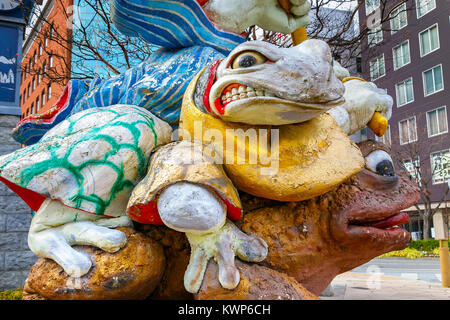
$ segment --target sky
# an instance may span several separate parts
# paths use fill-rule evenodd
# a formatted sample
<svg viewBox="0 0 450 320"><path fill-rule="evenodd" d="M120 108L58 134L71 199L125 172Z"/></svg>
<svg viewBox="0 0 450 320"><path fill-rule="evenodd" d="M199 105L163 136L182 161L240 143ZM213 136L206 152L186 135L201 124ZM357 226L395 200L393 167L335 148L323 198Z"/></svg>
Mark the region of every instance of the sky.
<svg viewBox="0 0 450 320"><path fill-rule="evenodd" d="M326 6L331 7L338 7L340 8L338 9L347 10L355 8L357 4L357 0L347 1L343 0L345 1L330 1L330 4Z"/></svg>

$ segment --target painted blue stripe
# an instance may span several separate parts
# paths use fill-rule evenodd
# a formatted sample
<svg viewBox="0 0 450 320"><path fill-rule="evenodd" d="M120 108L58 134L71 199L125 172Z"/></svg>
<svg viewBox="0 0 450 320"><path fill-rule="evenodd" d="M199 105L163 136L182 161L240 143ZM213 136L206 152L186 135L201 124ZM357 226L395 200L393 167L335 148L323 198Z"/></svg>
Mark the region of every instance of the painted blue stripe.
<svg viewBox="0 0 450 320"><path fill-rule="evenodd" d="M162 28L166 28L176 35L178 41L182 42L184 46L197 45L207 45L215 48L223 53L227 53L233 49L237 45L245 41L245 37L219 30L213 25L197 2L193 0L163 1L139 1L139 5L125 0L113 0L112 20L118 24L118 29L126 33L135 35L138 34L145 38L147 41L158 44L156 39L147 35L148 31L155 24ZM128 20L134 24L141 26L141 28L131 30L127 25ZM166 20L157 19L159 17L165 18ZM165 20L173 21L173 23L169 23ZM178 46L175 42L172 46Z"/></svg>
<svg viewBox="0 0 450 320"><path fill-rule="evenodd" d="M113 2L116 8L125 8L133 11L137 13L150 14L154 9L167 10L178 12L185 17L189 16L189 20L192 18L199 21L203 28L208 30L215 35L215 39L218 36L223 37L225 41L233 42L233 45L242 42L243 37L234 33L223 31L216 28L206 15L196 0L160 0L156 1L152 0L136 1L131 2L126 0L115 0ZM120 3L119 7L114 3Z"/></svg>
<svg viewBox="0 0 450 320"><path fill-rule="evenodd" d="M166 96L170 97L175 93L177 94L170 99L166 99L166 101L161 102L157 108L151 110L155 112L161 112L167 113L168 112L173 112L169 109L165 112L165 109L169 108L174 104L175 101L180 101L191 80L194 76L190 76L188 80L186 76L174 80L175 84L177 82L179 83L173 87L173 90L170 90ZM222 57L221 55L213 54L206 48L199 47L199 50L196 50L195 55L195 59L192 61L196 61L196 66L195 66L197 70L195 74L199 71L210 61L217 60L218 56Z"/></svg>
<svg viewBox="0 0 450 320"><path fill-rule="evenodd" d="M169 28L164 28L162 27L166 22L160 19L154 19L160 21L155 21L150 24L146 22L138 20L134 17L127 16L126 13L119 12L118 15L124 19L126 23L131 25L139 30L141 34L146 34L145 39L152 39L152 43L160 46L171 47L176 48L185 46L185 43L181 40L174 34L170 32L172 30ZM117 21L121 24L124 24L119 20ZM150 34L150 37L147 35Z"/></svg>
<svg viewBox="0 0 450 320"><path fill-rule="evenodd" d="M210 33L205 34L206 30L202 27L196 19L197 17L187 12L173 12L166 10L156 10L156 9L143 16L138 16L145 21L139 20L135 17L128 17L134 13L133 11L125 12L124 13L128 20L134 23L142 26L148 29L153 25L157 25L161 28L165 28L171 35L175 36L179 43L182 43L183 46L189 46L201 43L213 46L218 46L219 44L210 40L215 37ZM221 46L222 51L230 48ZM179 45L174 45L174 47L179 47ZM234 46L237 44L233 43L231 44ZM160 19L159 17L163 18L165 19ZM151 21L151 25L148 21Z"/></svg>
<svg viewBox="0 0 450 320"><path fill-rule="evenodd" d="M178 73L179 72L175 72L181 68L188 67L189 67L189 61L188 60L187 64L181 65L179 65L173 74L178 76L179 77L174 77L168 82L167 86L172 89L168 90L165 90L160 93L162 93L160 97L154 100L152 103L156 105L161 104L163 99L172 95L179 89L179 85L174 85L178 82L182 81L182 83L186 82L186 78L190 77L189 76L186 72ZM199 48L190 54L192 55L192 61L198 61L200 58L200 54L204 51ZM160 109L160 105L155 109L151 109L156 112ZM185 92L183 91L180 93L182 94Z"/></svg>
<svg viewBox="0 0 450 320"><path fill-rule="evenodd" d="M183 0L183 4L189 7L209 30L224 39L232 41L235 45L243 42L244 37L240 35L233 33L220 30L215 27L206 15L201 7L196 0ZM171 3L176 2L174 1L170 1Z"/></svg>
<svg viewBox="0 0 450 320"><path fill-rule="evenodd" d="M92 99L88 99L92 101L90 102L94 104L93 107L99 107L103 106L101 98L101 94L98 94L100 90L100 88L96 88L92 94Z"/></svg>

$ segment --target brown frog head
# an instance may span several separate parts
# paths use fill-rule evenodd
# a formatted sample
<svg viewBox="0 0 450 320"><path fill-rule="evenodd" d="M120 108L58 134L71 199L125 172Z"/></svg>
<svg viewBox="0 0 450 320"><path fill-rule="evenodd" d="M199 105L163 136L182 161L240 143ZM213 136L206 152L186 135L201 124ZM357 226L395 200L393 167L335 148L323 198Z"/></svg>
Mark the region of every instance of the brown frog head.
<svg viewBox="0 0 450 320"><path fill-rule="evenodd" d="M242 222L242 229L247 232L256 233L268 243L269 252L264 265L293 277L307 289L317 295L321 293L337 275L361 265L380 255L391 251L404 249L410 241L410 233L397 226L408 222L408 216L401 211L415 204L419 199L419 189L400 165L391 159L388 148L383 144L372 141L366 141L358 144L366 161L365 168L331 192L307 201L288 203L275 202L244 196L242 201L247 213Z"/></svg>

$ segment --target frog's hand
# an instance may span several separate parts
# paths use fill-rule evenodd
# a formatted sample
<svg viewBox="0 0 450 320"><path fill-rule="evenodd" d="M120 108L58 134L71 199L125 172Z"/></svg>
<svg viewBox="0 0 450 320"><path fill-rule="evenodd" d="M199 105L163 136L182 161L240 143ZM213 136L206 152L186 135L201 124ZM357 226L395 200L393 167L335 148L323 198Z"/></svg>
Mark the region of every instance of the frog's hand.
<svg viewBox="0 0 450 320"><path fill-rule="evenodd" d="M267 244L260 238L254 235L248 235L239 230L232 222L228 221L218 232L200 235L190 233L186 233L191 246L191 258L187 269L185 273L184 282L186 290L192 293L197 293L201 286L208 263L210 258L214 258L218 265L219 270L218 275L218 279L223 288L232 290L236 288L240 281L240 277L239 272L235 265L235 254L242 260L250 262L259 262L265 259L268 252Z"/></svg>
<svg viewBox="0 0 450 320"><path fill-rule="evenodd" d="M201 143L186 141L180 141L161 147L152 157L147 176L133 191L128 207L127 212L130 218L141 223L154 224L164 224L173 229L186 233L191 244L191 261L185 275L186 289L191 292L196 292L201 284L208 259L212 257L216 258L220 266L219 278L222 284L228 288L235 287L239 281L239 276L234 265L234 259L235 253L241 258L248 261L259 261L265 258L268 248L262 240L244 234L228 223L226 217L236 220L241 218L241 207L238 193L220 165L216 164L209 155L211 151Z"/></svg>
<svg viewBox="0 0 450 320"><path fill-rule="evenodd" d="M131 220L125 216L109 219L83 212L79 210L67 207L58 201L47 199L36 213L32 220L28 237L28 244L31 251L40 257L44 257L53 260L61 266L67 274L73 277L80 277L86 274L90 269L92 264L91 260L87 255L72 248L73 245L90 245L112 253L117 251L125 246L127 239L125 234L118 230L112 230L108 228L127 227L132 227Z"/></svg>
<svg viewBox="0 0 450 320"><path fill-rule="evenodd" d="M244 32L247 28L253 25L257 25L264 29L276 32L281 32L287 34L307 25L310 20L308 14L312 5L306 0L287 0L289 3L289 8L283 9L280 5L278 0L247 0L241 1L219 0L209 0L203 6L208 16L213 19L215 24L222 28L233 32L240 33Z"/></svg>
<svg viewBox="0 0 450 320"><path fill-rule="evenodd" d="M239 283L240 275L234 263L235 254L244 261L255 262L263 261L267 254L267 245L263 240L255 236L247 235L242 232L230 222L226 220L226 205L204 186L183 182L179 182L165 189L159 197L157 206L162 220L164 224L178 231L186 233L191 246L191 256L189 265L185 273L184 282L186 290L195 294L200 288L209 259L213 258L217 261L219 268L219 281L225 289L234 289Z"/></svg>
<svg viewBox="0 0 450 320"><path fill-rule="evenodd" d="M358 79L352 79L344 82L345 88L345 92L344 97L346 101L344 105L336 107L328 112L338 123L347 134L351 135L361 130L367 126L376 112L380 113L385 119L390 119L392 113L393 99L382 89L378 88L374 83L368 82Z"/></svg>

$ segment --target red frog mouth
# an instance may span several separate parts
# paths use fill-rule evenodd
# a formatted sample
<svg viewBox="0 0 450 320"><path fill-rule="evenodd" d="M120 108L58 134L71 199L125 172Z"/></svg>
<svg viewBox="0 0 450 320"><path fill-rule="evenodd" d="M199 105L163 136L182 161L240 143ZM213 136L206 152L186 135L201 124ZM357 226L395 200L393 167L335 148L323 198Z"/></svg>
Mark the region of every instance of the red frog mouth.
<svg viewBox="0 0 450 320"><path fill-rule="evenodd" d="M340 209L333 213L332 224L332 234L334 239L342 244L367 243L367 250L371 247L376 248L380 254L394 250L402 250L410 240L410 233L401 226L409 223L409 216L405 211L420 200L420 193L418 187L413 184L405 172L401 170L396 170L396 177L386 176L375 173L365 167L361 172L354 176L349 183L343 185L340 194L348 193L352 195L351 201L345 201ZM379 143L370 141L358 144L365 158L375 150L383 150L384 146Z"/></svg>
<svg viewBox="0 0 450 320"><path fill-rule="evenodd" d="M390 230L398 229L400 225L408 224L409 220L409 216L407 213L401 212L403 213L398 213L388 217L388 218L383 219L375 221L360 221L356 220L349 223L349 225L363 227L370 227L379 229Z"/></svg>

